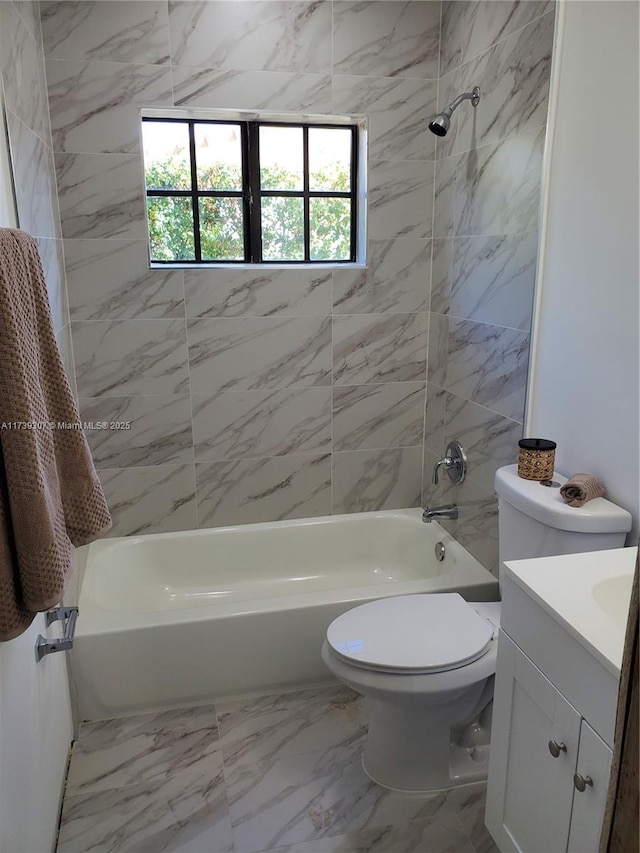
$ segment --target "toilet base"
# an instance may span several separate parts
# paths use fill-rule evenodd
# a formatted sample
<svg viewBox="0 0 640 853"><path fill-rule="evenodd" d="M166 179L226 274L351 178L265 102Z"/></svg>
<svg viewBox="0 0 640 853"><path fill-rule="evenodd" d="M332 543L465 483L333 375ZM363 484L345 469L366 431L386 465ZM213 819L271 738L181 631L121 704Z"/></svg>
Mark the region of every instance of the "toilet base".
<svg viewBox="0 0 640 853"><path fill-rule="evenodd" d="M451 706L448 702L436 707L419 705L407 706L378 701L372 702L370 726L362 761L364 772L375 782L385 788L409 794L420 794L486 780L488 771L491 703L491 690L481 684L466 694L465 708L456 707L462 713L451 727Z"/></svg>

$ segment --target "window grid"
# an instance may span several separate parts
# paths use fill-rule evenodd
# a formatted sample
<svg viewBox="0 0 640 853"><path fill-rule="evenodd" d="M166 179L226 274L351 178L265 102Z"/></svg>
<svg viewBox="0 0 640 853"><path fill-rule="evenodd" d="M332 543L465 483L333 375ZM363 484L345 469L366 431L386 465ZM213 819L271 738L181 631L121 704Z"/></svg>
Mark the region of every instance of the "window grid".
<svg viewBox="0 0 640 853"><path fill-rule="evenodd" d="M146 197L186 197L191 199L194 230L194 259L158 260L151 258L153 263L184 266L189 265L276 264L353 264L357 258L357 203L358 141L356 125L319 124L286 122L251 122L239 120L213 120L164 117L160 118L143 117L142 122L174 122L188 125L191 181L191 190L146 189ZM196 125L233 124L241 127L242 191L198 190L195 132ZM303 190L261 190L260 182L259 130L261 126L303 128ZM202 259L199 198L242 198L243 205L244 259ZM263 197L303 198L304 228L304 259L262 259L261 201ZM350 191L310 191L308 134L309 128L351 130ZM350 258L311 260L310 241L310 202L311 198L344 198L350 200Z"/></svg>

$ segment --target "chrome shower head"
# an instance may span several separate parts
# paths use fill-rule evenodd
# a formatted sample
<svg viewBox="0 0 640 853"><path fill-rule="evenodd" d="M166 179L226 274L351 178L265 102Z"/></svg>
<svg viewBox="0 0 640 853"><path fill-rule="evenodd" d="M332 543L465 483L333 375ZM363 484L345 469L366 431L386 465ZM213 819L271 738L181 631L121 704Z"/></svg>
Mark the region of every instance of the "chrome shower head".
<svg viewBox="0 0 640 853"><path fill-rule="evenodd" d="M477 106L480 100L481 94L480 88L476 86L471 92L464 93L459 96L442 111L431 118L428 125L431 132L438 136L443 137L446 135L450 127L450 120L453 113L463 100L471 100L473 108Z"/></svg>

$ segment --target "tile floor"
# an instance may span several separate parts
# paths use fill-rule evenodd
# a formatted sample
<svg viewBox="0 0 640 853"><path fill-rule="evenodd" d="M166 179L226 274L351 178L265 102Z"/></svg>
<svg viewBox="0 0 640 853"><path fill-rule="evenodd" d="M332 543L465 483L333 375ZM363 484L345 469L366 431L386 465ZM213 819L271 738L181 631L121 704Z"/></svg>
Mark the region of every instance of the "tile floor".
<svg viewBox="0 0 640 853"><path fill-rule="evenodd" d="M498 853L483 823L485 787L483 783L416 798L384 790L369 780L361 768L360 758L366 731L362 698L342 686L268 696L254 699L83 724L73 749L59 835L58 853L161 853L263 853Z"/></svg>

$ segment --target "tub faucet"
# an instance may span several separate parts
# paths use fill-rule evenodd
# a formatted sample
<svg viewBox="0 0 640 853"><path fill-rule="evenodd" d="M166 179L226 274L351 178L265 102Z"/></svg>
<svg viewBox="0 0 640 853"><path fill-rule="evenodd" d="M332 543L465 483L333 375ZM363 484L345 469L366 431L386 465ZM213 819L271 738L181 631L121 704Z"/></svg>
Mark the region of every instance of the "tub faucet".
<svg viewBox="0 0 640 853"><path fill-rule="evenodd" d="M423 522L429 523L434 519L450 519L454 520L458 518L458 508L456 504L450 504L433 507L428 507L424 508L422 518Z"/></svg>

